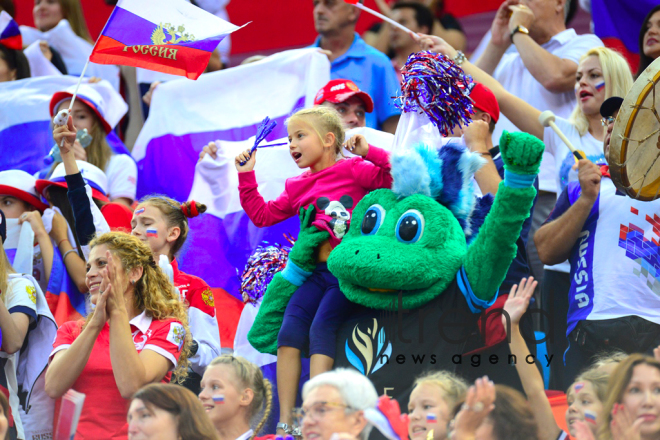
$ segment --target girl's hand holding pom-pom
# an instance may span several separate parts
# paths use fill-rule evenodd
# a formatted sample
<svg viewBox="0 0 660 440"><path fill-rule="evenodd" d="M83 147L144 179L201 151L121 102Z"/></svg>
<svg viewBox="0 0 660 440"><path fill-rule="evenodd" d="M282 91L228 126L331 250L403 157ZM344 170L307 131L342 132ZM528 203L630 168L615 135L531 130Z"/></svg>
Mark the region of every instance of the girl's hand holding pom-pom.
<svg viewBox="0 0 660 440"><path fill-rule="evenodd" d="M235 165L238 172L248 172L253 170L256 163L257 150L252 151L251 149L248 149L236 156L235 161Z"/></svg>

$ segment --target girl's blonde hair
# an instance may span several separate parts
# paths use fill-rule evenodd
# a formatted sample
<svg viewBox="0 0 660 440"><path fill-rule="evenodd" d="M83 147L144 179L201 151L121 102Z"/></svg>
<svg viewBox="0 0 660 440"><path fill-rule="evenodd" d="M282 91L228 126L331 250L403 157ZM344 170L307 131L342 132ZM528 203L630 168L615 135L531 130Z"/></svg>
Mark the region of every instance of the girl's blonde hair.
<svg viewBox="0 0 660 440"><path fill-rule="evenodd" d="M0 297L4 303L6 298L8 287L8 275L15 272L7 256L2 243L0 239Z"/></svg>
<svg viewBox="0 0 660 440"><path fill-rule="evenodd" d="M595 56L599 59L605 85L605 99L609 98L613 96L625 97L633 86L633 80L629 65L623 56L611 49L603 47L597 47L589 50L580 58L580 63L590 56ZM577 103L568 121L575 126L581 136L585 136L589 128L589 123L587 117Z"/></svg>
<svg viewBox="0 0 660 440"><path fill-rule="evenodd" d="M149 195L141 199L138 206L149 205L159 209L166 219L167 227L180 227L180 232L179 236L174 243L170 251L170 260L180 250L186 241L189 230L188 218L192 218L207 211L207 207L203 204L192 201L180 203L168 197L160 195Z"/></svg>
<svg viewBox="0 0 660 440"><path fill-rule="evenodd" d="M135 237L123 232L108 232L93 239L89 244L90 250L99 245L106 245L109 251L121 260L122 269L126 272L139 267L143 268L142 277L134 284L134 300L133 307L135 311L145 311L148 316L154 319L161 320L174 318L182 324L185 330L185 337L178 363L175 368L173 381L180 383L187 377L189 350L192 341L192 337L188 325L187 309L181 300L174 287L155 261L151 250L148 245ZM86 323L93 317L93 311L88 317Z"/></svg>
<svg viewBox="0 0 660 440"><path fill-rule="evenodd" d="M467 382L455 374L447 371L437 371L418 377L414 384L414 388L421 384L430 383L438 386L443 390L448 408L453 409L457 403L465 399L468 388Z"/></svg>
<svg viewBox="0 0 660 440"><path fill-rule="evenodd" d="M271 411L272 401L272 386L268 379L265 379L261 370L259 367L242 357L227 355L223 355L216 358L209 364L208 368L219 365L225 365L230 366L243 389L247 388L252 389L254 393L254 397L248 410L248 423L253 424L255 418L263 411L263 414L256 426L250 440L256 437L267 421Z"/></svg>
<svg viewBox="0 0 660 440"><path fill-rule="evenodd" d="M337 155L341 155L345 137L345 133L342 120L340 115L334 108L325 106L317 106L312 108L300 110L287 119L286 123L287 125L292 121L296 119L304 119L316 132L322 143L326 133L333 133L335 137L334 147Z"/></svg>
<svg viewBox="0 0 660 440"><path fill-rule="evenodd" d="M58 0L61 8L63 17L68 20L75 34L93 44L94 43L91 37L88 29L86 23L82 9L81 0Z"/></svg>
<svg viewBox="0 0 660 440"><path fill-rule="evenodd" d="M612 440L612 435L610 429L610 424L612 421L612 411L615 403L620 403L628 385L632 377L634 368L639 365L647 365L655 368L660 371L660 363L652 357L637 353L628 356L625 360L621 361L612 374L609 379L607 394L607 398L604 402L603 409L603 414L606 418L604 419L598 434L598 439L603 440Z"/></svg>
<svg viewBox="0 0 660 440"><path fill-rule="evenodd" d="M611 364L617 364L621 362L627 358L628 354L622 351L618 350L613 350L615 351L605 352L597 355L594 360L591 367L587 370L595 369L599 369Z"/></svg>
<svg viewBox="0 0 660 440"><path fill-rule="evenodd" d="M566 393L578 382L589 382L593 387L597 397L600 402L605 402L607 394L609 374L603 371L599 370L599 367L592 367L579 375Z"/></svg>
<svg viewBox="0 0 660 440"><path fill-rule="evenodd" d="M104 171L113 154L112 150L107 142L106 138L107 134L96 114L90 109L90 113L92 114L93 122L90 132L88 133L92 138L90 145L85 150L87 157L86 162L91 164ZM61 162L53 163L49 173L50 175Z"/></svg>

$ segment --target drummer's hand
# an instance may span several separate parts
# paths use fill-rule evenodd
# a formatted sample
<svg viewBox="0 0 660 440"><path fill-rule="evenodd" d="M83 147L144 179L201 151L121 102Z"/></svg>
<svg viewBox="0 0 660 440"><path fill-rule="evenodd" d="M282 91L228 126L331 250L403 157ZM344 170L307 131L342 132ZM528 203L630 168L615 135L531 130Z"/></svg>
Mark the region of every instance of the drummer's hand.
<svg viewBox="0 0 660 440"><path fill-rule="evenodd" d="M578 162L578 177L581 189L581 197L585 198L591 202L595 202L599 194L600 188L600 184L602 175L599 166L586 159L583 159Z"/></svg>

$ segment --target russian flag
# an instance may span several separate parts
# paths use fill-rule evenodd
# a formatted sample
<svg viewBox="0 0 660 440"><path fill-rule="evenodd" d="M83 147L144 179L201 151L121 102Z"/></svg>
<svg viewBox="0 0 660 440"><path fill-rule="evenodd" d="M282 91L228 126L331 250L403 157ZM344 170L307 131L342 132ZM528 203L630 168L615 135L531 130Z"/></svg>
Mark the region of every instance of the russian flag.
<svg viewBox="0 0 660 440"><path fill-rule="evenodd" d="M119 0L97 42L90 57L91 62L102 64L113 64L133 66L175 75L185 76L194 80L202 74L207 66L212 53L225 37L239 28L183 0Z"/></svg>
<svg viewBox="0 0 660 440"><path fill-rule="evenodd" d="M64 90L76 84L77 78L70 76L60 76L56 77L46 77L28 78L16 81L0 82L0 102L4 108L12 111L0 111L0 146L8 146L2 149L2 160L0 164L0 171L18 169L34 174L46 167L44 159L54 145L49 107L50 100L55 92ZM105 101L109 103L106 119L112 126L116 125L129 108L121 97L107 81L89 85L99 92ZM116 134L112 131L106 138L115 154L130 154ZM8 148L18 142L21 148Z"/></svg>
<svg viewBox="0 0 660 440"><path fill-rule="evenodd" d="M22 50L23 46L22 37L18 25L6 11L2 11L0 14L0 44L8 48L18 50Z"/></svg>
<svg viewBox="0 0 660 440"><path fill-rule="evenodd" d="M594 32L608 47L618 50L628 61L634 72L639 61L639 31L645 17L650 10L658 4L657 0L637 0L633 2L624 0L592 0L591 7Z"/></svg>

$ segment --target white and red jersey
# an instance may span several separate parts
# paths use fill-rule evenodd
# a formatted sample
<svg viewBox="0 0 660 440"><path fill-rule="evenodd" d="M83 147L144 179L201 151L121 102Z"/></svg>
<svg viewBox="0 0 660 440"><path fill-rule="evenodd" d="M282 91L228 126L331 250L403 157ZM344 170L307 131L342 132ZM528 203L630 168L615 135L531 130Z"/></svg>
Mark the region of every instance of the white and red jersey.
<svg viewBox="0 0 660 440"><path fill-rule="evenodd" d="M200 278L180 271L176 259L172 259L171 265L173 270L173 283L180 293L182 298L188 305L189 328L193 339L198 345L198 351L190 360L192 370L202 376L205 369L213 359L221 355L221 348L220 333L217 320L213 294L207 283Z"/></svg>
<svg viewBox="0 0 660 440"><path fill-rule="evenodd" d="M129 402L121 396L114 378L110 353L110 326L107 322L97 338L87 363L72 388L86 395L75 438L80 439L127 439L127 429L126 416ZM185 338L185 330L182 324L175 319L154 320L144 312L130 320L134 344L138 353L144 350L151 350L161 355L171 362L173 370L176 367ZM70 321L62 325L58 330L50 357L51 361L56 352L68 349L82 331L83 321ZM163 378L162 383L169 383L171 376L171 371Z"/></svg>

